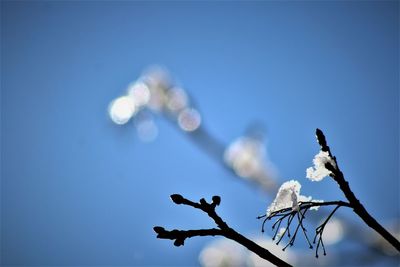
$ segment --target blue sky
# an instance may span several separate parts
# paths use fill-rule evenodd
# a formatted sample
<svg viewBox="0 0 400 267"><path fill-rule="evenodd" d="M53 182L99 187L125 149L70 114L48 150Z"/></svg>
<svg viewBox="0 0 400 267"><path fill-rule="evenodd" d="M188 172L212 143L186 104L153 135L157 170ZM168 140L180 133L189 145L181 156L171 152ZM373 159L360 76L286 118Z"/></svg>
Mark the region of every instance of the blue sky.
<svg viewBox="0 0 400 267"><path fill-rule="evenodd" d="M160 136L152 143L139 142L132 124L117 126L110 121L107 112L109 101L124 93L127 85L151 64L163 64L195 100L202 114L204 126L225 145L244 133L253 121L265 125L268 136L268 153L283 180L297 179L303 183L302 191L319 199L335 200L344 198L333 181L311 183L305 179L305 170L318 150L314 135L315 127L323 129L344 173L359 198L376 218L386 223L399 217L399 5L397 1L379 2L359 1L323 2L167 2L1 1L1 262L5 265L198 265L198 253L210 238L191 239L183 248L174 248L171 242L156 239L151 227L158 225L184 229L211 226L209 219L193 210L174 206L167 197L174 192L196 199L217 194L222 197L221 215L242 233L256 233L261 225L253 218L264 211L271 198L236 179L163 118L156 117Z"/></svg>

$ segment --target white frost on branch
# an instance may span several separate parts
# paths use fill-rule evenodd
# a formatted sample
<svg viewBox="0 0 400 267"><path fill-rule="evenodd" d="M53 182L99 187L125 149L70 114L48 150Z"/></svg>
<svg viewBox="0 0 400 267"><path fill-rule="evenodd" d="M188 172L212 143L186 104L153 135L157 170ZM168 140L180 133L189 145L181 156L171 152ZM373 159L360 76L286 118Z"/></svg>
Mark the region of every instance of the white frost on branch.
<svg viewBox="0 0 400 267"><path fill-rule="evenodd" d="M317 200L315 199L311 201L313 202L314 203L322 203L325 201L321 200ZM313 206L308 209L312 210L318 210L320 206ZM310 201L312 200L308 200Z"/></svg>
<svg viewBox="0 0 400 267"><path fill-rule="evenodd" d="M325 164L329 162L332 166L336 166L332 158L330 157L328 152L324 151L320 151L314 158L313 160L314 166L312 167L307 168L306 173L306 177L310 179L312 181L320 181L325 177L330 175L331 173L332 172L327 169L326 170Z"/></svg>
<svg viewBox="0 0 400 267"><path fill-rule="evenodd" d="M313 200L311 196L307 197L307 196L300 195L301 184L295 180L291 180L282 184L278 191L276 197L272 203L268 208L266 213L268 217L272 212L291 207L293 211L297 211L300 209L299 204L301 202L309 202ZM318 202L322 202L319 199ZM317 209L316 207L312 209Z"/></svg>

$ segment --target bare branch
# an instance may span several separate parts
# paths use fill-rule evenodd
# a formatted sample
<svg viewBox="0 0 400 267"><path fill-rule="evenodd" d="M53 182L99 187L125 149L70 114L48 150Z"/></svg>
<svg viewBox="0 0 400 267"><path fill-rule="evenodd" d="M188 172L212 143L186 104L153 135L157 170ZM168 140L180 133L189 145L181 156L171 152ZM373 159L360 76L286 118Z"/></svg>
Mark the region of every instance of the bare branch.
<svg viewBox="0 0 400 267"><path fill-rule="evenodd" d="M170 196L174 203L190 206L194 208L199 209L206 213L209 217L213 219L219 229L215 228L210 229L188 230L178 230L166 231L163 227L157 226L153 228L157 234L157 238L175 240L173 245L178 246L184 245L185 239L197 236L217 236L215 235L223 236L229 239L233 240L242 245L262 258L272 263L277 266L292 266L276 256L266 249L260 246L251 240L245 237L228 226L216 212L215 210L216 206L220 204L221 200L220 196L214 196L211 203L208 203L203 197L198 203L189 200L178 194L174 194Z"/></svg>
<svg viewBox="0 0 400 267"><path fill-rule="evenodd" d="M157 238L175 240L174 245L176 246L180 246L184 245L185 238L189 238L197 236L213 236L222 235L222 230L213 228L211 229L189 230L185 231L186 230L177 230L175 229L171 231L165 230L163 227L157 226L152 229L157 233Z"/></svg>
<svg viewBox="0 0 400 267"><path fill-rule="evenodd" d="M400 252L400 242L380 224L376 220L373 216L371 216L365 208L357 198L350 188L348 181L345 178L341 170L340 169L335 156L333 156L328 145L327 144L325 136L321 130L317 129L316 131L317 139L321 147L321 150L328 152L330 156L333 160L336 166L334 166L328 162L325 165L326 168L332 172L331 176L338 184L341 190L349 202L354 211L367 225L373 229L378 233L385 239L395 248Z"/></svg>

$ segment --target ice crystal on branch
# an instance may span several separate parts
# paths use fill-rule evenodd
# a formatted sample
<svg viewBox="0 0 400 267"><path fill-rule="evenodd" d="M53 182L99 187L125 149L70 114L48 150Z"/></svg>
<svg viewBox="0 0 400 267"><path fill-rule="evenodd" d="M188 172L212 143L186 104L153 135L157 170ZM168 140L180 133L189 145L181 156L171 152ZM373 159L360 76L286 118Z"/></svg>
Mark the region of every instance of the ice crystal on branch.
<svg viewBox="0 0 400 267"><path fill-rule="evenodd" d="M268 208L266 213L268 217L272 212L281 210L287 208L292 207L293 210L298 211L299 209L299 202L307 202L312 200L312 197L307 197L300 194L301 185L298 181L294 180L290 180L282 184L278 191L276 197L272 203Z"/></svg>
<svg viewBox="0 0 400 267"><path fill-rule="evenodd" d="M320 181L325 177L330 175L331 171L326 168L324 164L329 163L333 166L335 166L334 162L327 151L321 151L313 158L314 167L311 167L307 168L306 173L306 177L310 179L312 181Z"/></svg>

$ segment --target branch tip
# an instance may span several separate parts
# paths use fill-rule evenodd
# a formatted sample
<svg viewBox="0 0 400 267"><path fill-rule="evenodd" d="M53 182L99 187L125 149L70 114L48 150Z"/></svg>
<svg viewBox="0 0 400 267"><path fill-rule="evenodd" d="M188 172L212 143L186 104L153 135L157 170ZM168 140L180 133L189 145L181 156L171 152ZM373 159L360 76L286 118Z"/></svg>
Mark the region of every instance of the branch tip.
<svg viewBox="0 0 400 267"><path fill-rule="evenodd" d="M178 205L183 203L184 199L182 195L178 194L172 194L170 197L173 202Z"/></svg>
<svg viewBox="0 0 400 267"><path fill-rule="evenodd" d="M203 198L197 203L187 199L177 193L170 196L172 201L177 204L184 204L203 211L215 222L218 227L219 228L189 230L179 230L175 229L170 231L156 225L153 229L157 234L157 238L174 240L173 244L178 247L183 246L186 239L198 236L223 236L236 242L242 245L262 258L277 266L287 267L285 266L292 266L286 262L259 245L232 229L228 225L215 211L215 207L220 204L221 200L220 196L213 196L210 204ZM268 218L268 217L264 219L263 225Z"/></svg>
<svg viewBox="0 0 400 267"><path fill-rule="evenodd" d="M184 239L177 238L174 242L174 245L178 247L181 246L185 245L184 244Z"/></svg>
<svg viewBox="0 0 400 267"><path fill-rule="evenodd" d="M200 202L201 205L207 205L208 204L206 200L203 198L201 198L199 202Z"/></svg>
<svg viewBox="0 0 400 267"><path fill-rule="evenodd" d="M321 150L326 152L329 151L324 133L318 128L316 130L316 137L318 142L321 147Z"/></svg>
<svg viewBox="0 0 400 267"><path fill-rule="evenodd" d="M221 197L219 196L213 196L212 198L213 204L217 206L220 205L221 201Z"/></svg>
<svg viewBox="0 0 400 267"><path fill-rule="evenodd" d="M158 234L163 233L161 232L165 232L165 229L164 228L159 226L155 226L154 228L153 226L153 230Z"/></svg>

